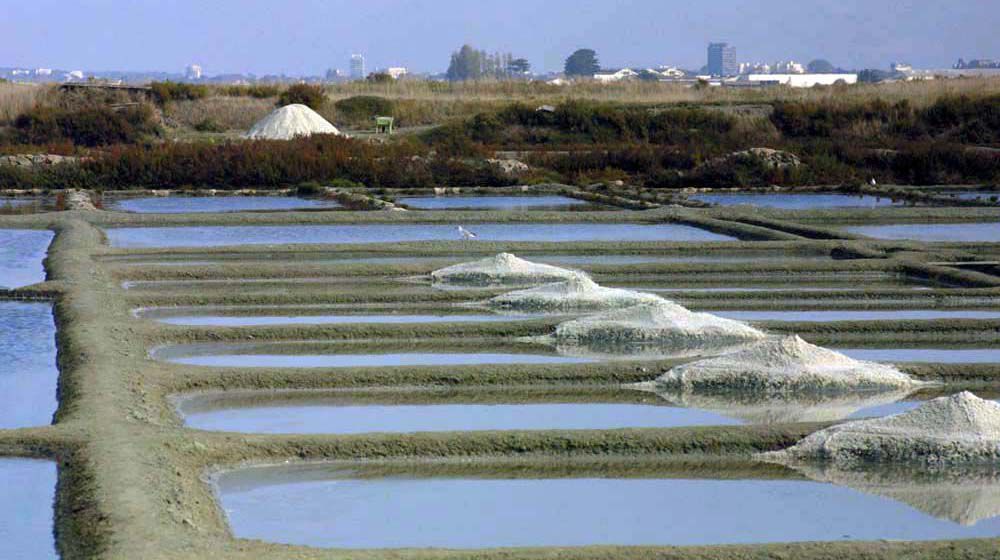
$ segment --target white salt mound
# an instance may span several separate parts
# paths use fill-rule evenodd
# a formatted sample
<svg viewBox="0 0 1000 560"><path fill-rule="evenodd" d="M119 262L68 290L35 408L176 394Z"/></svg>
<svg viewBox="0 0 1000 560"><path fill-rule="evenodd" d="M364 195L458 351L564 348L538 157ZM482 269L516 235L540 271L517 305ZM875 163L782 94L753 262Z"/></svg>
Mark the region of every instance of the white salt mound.
<svg viewBox="0 0 1000 560"><path fill-rule="evenodd" d="M491 307L510 309L558 310L602 310L626 307L646 302L664 301L658 296L623 289L602 287L582 273L576 273L564 281L512 292L492 298L486 303Z"/></svg>
<svg viewBox="0 0 1000 560"><path fill-rule="evenodd" d="M759 454L762 460L782 463L815 460L848 465L867 462L915 462L935 465L966 464L987 464L1000 460L1000 404L981 399L969 392L964 392L951 396L934 399L912 411L882 418L856 421L834 426L811 434L794 446L782 451Z"/></svg>
<svg viewBox="0 0 1000 560"><path fill-rule="evenodd" d="M643 385L642 390L651 390L666 401L681 407L705 410L758 425L810 422L831 422L844 420L860 410L890 404L903 399L911 393L910 389L901 389L873 392L858 392L854 391L831 394L826 392L792 393L768 393L736 391L667 391Z"/></svg>
<svg viewBox="0 0 1000 560"><path fill-rule="evenodd" d="M674 367L654 382L659 386L690 391L694 388L754 391L842 391L848 389L873 390L914 387L921 384L891 365L856 360L842 354L810 344L797 336L770 338L738 352Z"/></svg>
<svg viewBox="0 0 1000 560"><path fill-rule="evenodd" d="M626 308L561 323L556 329L555 338L560 341L596 342L625 344L640 342L652 342L680 350L700 345L727 346L765 337L764 333L744 323L705 313L692 312L682 306L657 297L657 299Z"/></svg>
<svg viewBox="0 0 1000 560"><path fill-rule="evenodd" d="M439 282L489 284L518 284L548 282L569 279L579 274L578 272L550 265L528 261L509 253L501 253L494 256L471 262L458 264L437 270L431 273L432 280Z"/></svg>
<svg viewBox="0 0 1000 560"><path fill-rule="evenodd" d="M340 131L333 125L309 107L301 104L291 104L275 110L255 124L243 137L250 139L288 140L302 136L310 136L314 134L326 134L341 135Z"/></svg>

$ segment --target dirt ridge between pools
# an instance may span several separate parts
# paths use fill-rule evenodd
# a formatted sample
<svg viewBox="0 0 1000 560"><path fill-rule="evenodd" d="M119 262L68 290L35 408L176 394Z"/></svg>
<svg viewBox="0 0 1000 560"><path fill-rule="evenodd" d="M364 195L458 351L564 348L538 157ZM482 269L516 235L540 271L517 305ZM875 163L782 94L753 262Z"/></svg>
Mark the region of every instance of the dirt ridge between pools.
<svg viewBox="0 0 1000 560"><path fill-rule="evenodd" d="M505 474L591 472L681 476L802 478L790 469L749 463L751 454L783 448L828 424L796 424L657 429L282 436L201 432L183 428L169 395L185 391L238 389L441 388L489 385L494 391L514 386L572 391L651 379L675 362L610 362L574 365L525 365L371 368L346 368L339 370L200 368L158 362L147 357L151 346L174 342L233 342L333 338L362 347L366 344L451 344L473 349L485 341L494 347L516 344L511 338L541 334L555 326L555 319L499 324L293 328L205 329L166 326L133 317L133 308L142 301L182 302L241 301L238 295L172 294L157 290L131 293L119 287L127 272L101 257L133 254L184 255L215 251L127 251L107 248L101 227L133 225L348 223L441 223L458 221L553 222L655 222L693 219L704 225L719 221L711 211L661 209L646 212L560 213L422 213L417 217L358 212L157 217L84 210L0 218L0 227L51 228L57 233L46 260L48 279L41 293L54 299L60 372L58 409L53 427L0 431L0 454L55 459L60 466L56 505L57 544L63 559L298 558L512 558L806 558L994 558L998 539L921 542L843 542L691 547L601 547L457 550L325 550L234 539L205 476L218 468L288 461L360 461L374 475L437 464L444 470L473 465ZM1000 364L914 364L901 366L911 376L1000 388ZM726 221L745 238L782 238L786 241L730 242L723 245L738 251L764 247L813 252L830 251L843 241L788 240L786 233ZM503 244L428 243L364 248L384 252L424 251L482 256ZM998 335L996 321L942 321L937 325L955 339L994 341ZM914 336L927 342L932 331L928 324L888 323L860 335L884 344ZM716 251L695 243L569 244L571 250ZM928 244L902 244L860 240L852 242L877 254L898 246L937 259L955 252ZM440 295L407 287L383 301L459 302L466 296ZM885 259L865 259L828 270L892 270L903 261L891 256ZM247 250L228 248L218 254L340 251L348 248L279 246ZM367 288L328 292L347 301L377 301L385 285L373 284ZM249 301L279 301L282 295L265 292L243 298ZM842 327L815 335L818 340L845 335ZM143 264L136 274L157 279ZM302 292L302 302L325 292ZM691 274L708 273L712 268L691 267ZM728 268L735 279L746 269ZM530 246L551 251L558 245Z"/></svg>

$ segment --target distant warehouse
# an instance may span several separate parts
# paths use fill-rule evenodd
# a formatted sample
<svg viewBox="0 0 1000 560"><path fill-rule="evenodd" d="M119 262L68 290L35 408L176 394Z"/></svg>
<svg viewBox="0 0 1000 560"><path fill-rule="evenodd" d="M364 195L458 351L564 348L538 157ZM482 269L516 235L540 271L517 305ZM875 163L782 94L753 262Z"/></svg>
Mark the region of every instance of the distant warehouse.
<svg viewBox="0 0 1000 560"><path fill-rule="evenodd" d="M784 85L793 87L806 88L818 85L833 85L839 82L847 84L856 84L858 81L858 75L853 73L833 74L749 74L740 78L740 81L745 81L753 84L764 85Z"/></svg>

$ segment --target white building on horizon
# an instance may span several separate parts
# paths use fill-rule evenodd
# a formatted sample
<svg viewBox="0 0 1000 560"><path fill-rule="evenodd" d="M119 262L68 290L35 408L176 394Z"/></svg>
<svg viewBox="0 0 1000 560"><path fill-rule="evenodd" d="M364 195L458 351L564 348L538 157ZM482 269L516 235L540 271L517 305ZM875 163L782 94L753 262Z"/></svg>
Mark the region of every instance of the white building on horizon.
<svg viewBox="0 0 1000 560"><path fill-rule="evenodd" d="M833 85L839 82L847 84L856 84L858 81L858 74L808 74L790 73L780 74L777 73L773 74L750 74L745 76L746 81L763 85L784 85L799 88L806 88L818 85Z"/></svg>
<svg viewBox="0 0 1000 560"><path fill-rule="evenodd" d="M189 80L198 80L202 79L203 75L203 70L201 66L197 64L189 64L185 69L185 78Z"/></svg>
<svg viewBox="0 0 1000 560"><path fill-rule="evenodd" d="M365 65L365 57L361 54L352 54L350 58L350 78L353 80L360 80L366 78Z"/></svg>
<svg viewBox="0 0 1000 560"><path fill-rule="evenodd" d="M408 69L405 67L387 67L384 72L392 78L396 80L408 74Z"/></svg>
<svg viewBox="0 0 1000 560"><path fill-rule="evenodd" d="M602 83L608 83L621 81L623 80L636 78L639 74L635 71L629 68L623 68L623 69L611 71L600 71L594 74L593 79Z"/></svg>

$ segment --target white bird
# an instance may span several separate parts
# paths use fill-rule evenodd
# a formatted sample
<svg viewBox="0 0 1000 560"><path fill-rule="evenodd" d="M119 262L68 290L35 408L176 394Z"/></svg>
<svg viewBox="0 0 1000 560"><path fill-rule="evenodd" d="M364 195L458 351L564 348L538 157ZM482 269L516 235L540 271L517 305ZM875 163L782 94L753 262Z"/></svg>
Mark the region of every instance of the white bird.
<svg viewBox="0 0 1000 560"><path fill-rule="evenodd" d="M869 182L871 186L877 186L877 182L875 178L873 177L872 177Z"/></svg>
<svg viewBox="0 0 1000 560"><path fill-rule="evenodd" d="M462 226L457 226L457 230L464 240L468 240L477 239L478 235L468 230Z"/></svg>

